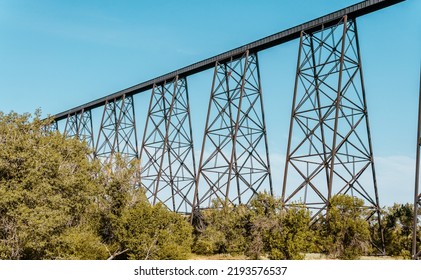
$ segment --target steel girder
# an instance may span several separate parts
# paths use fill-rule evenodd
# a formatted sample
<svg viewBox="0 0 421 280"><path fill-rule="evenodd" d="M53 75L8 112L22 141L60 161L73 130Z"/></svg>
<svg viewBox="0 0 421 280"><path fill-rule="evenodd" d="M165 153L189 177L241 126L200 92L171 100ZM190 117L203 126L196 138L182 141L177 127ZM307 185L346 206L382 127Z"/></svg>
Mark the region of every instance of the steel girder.
<svg viewBox="0 0 421 280"><path fill-rule="evenodd" d="M412 255L413 259L419 259L421 255L421 236L418 235L418 230L421 226L421 220L419 217L421 214L421 193L419 187L420 160L421 136L421 70L420 72L420 86L418 114L418 126L417 137L416 160L416 169L415 180L414 203L414 214L413 225L412 248Z"/></svg>
<svg viewBox="0 0 421 280"><path fill-rule="evenodd" d="M311 210L313 218L327 210L329 199L336 194L346 194L363 199L369 211L369 218L376 215L380 225L380 211L368 117L366 100L357 33L356 22L345 15L337 25L312 33L302 32L300 42L289 137L282 194L283 203L287 206L294 203L302 203Z"/></svg>
<svg viewBox="0 0 421 280"><path fill-rule="evenodd" d="M94 147L94 138L93 133L92 118L91 111L82 109L81 111L73 114L68 114L64 130L64 135L67 137L75 137L82 141L86 141L89 147L93 149Z"/></svg>
<svg viewBox="0 0 421 280"><path fill-rule="evenodd" d="M216 63L215 67L212 87L198 173L194 209L207 208L216 200L221 204L247 204L258 191L264 190L273 195L263 106L257 54L246 51L240 59L235 59L225 63Z"/></svg>
<svg viewBox="0 0 421 280"><path fill-rule="evenodd" d="M152 92L141 151L141 162L142 166L141 175L141 185L145 188L147 196L153 205L160 202L167 206L170 210L181 213L190 213L192 206L195 186L196 168L194 154L190 111L187 84L186 78L179 79L177 75L171 82L166 82L161 85L154 85Z"/></svg>
<svg viewBox="0 0 421 280"><path fill-rule="evenodd" d="M104 107L101 123L95 148L95 157L99 159L104 163L112 160L113 155L117 153L129 160L138 158L138 149L136 129L135 114L133 96L127 96L123 95L121 98L117 98L107 101Z"/></svg>

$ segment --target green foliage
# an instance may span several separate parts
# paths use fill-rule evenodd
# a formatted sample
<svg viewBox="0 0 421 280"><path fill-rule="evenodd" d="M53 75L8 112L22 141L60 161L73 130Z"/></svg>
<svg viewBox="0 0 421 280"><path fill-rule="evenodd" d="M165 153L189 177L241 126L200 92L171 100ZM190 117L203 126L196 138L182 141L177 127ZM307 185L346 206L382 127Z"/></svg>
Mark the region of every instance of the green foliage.
<svg viewBox="0 0 421 280"><path fill-rule="evenodd" d="M192 227L182 216L168 210L161 203L151 207L147 201L140 201L123 213L122 218L122 226L118 233L118 237L122 247L128 249L128 259L158 259L162 260L173 259L187 259L191 252L192 238Z"/></svg>
<svg viewBox="0 0 421 280"><path fill-rule="evenodd" d="M102 169L99 178L103 187L101 192L98 193L99 209L99 232L104 241L110 245L118 241L116 234L120 229L121 225L121 219L124 211L131 207L140 200L147 200L140 188L135 188L133 180L136 173L139 168L139 162L136 160L129 161L117 154L113 157L113 161L106 164Z"/></svg>
<svg viewBox="0 0 421 280"><path fill-rule="evenodd" d="M389 207L384 215L383 222L385 245L387 254L393 256L399 256L403 257L407 259L411 258L412 240L413 229L414 209L412 204L394 204L394 207ZM421 234L421 229L419 229L419 233Z"/></svg>
<svg viewBox="0 0 421 280"><path fill-rule="evenodd" d="M81 226L76 227L71 227L65 230L55 241L55 243L47 253L47 258L50 259L77 260L97 260L106 259L108 256L107 247L103 244L99 235L94 230Z"/></svg>
<svg viewBox="0 0 421 280"><path fill-rule="evenodd" d="M248 220L247 208L242 205L236 207L230 206L221 207L223 206L216 204L213 209L205 210L204 209L203 214L206 226L205 230L200 233L196 238L195 244L193 251L200 254L219 254L223 253L238 254L243 253L246 247L246 235Z"/></svg>
<svg viewBox="0 0 421 280"><path fill-rule="evenodd" d="M109 259L185 259L191 253L192 228L185 218L178 214L171 212L161 204L151 206L147 200L143 190L136 187L134 181L139 169L139 164L138 160L128 161L116 154L112 163L105 166L101 175L101 181L104 188L99 197L99 223L98 230L109 252Z"/></svg>
<svg viewBox="0 0 421 280"><path fill-rule="evenodd" d="M286 209L282 209L281 201L265 193L261 193L256 196L251 203L252 207L251 221L252 225L250 235L250 240L247 255L253 258L258 258L263 255L267 254L270 259L304 259L304 253L308 250L309 242L312 234L309 228L310 220L310 212L298 205Z"/></svg>
<svg viewBox="0 0 421 280"><path fill-rule="evenodd" d="M197 235L194 246L194 252L201 254L219 254L223 253L236 254L246 254L249 258L258 259L264 257L268 257L272 259L302 259L308 244L308 240L311 235L308 225L310 221L310 215L308 211L299 207L293 207L287 210L282 210L280 200L273 197L266 193L259 193L250 203L250 208L242 205L236 207L216 205L215 208L206 210L203 214L205 221L206 229Z"/></svg>
<svg viewBox="0 0 421 280"><path fill-rule="evenodd" d="M48 122L39 120L39 114L31 121L30 114L20 115L13 113L6 115L0 112L0 240L0 257L7 259L36 259L51 258L50 252L55 251L54 245L68 233L69 228L76 227L88 221L94 201L94 196L98 191L99 186L94 178L98 171L98 166L87 159L90 150L79 141L71 139L65 139L59 134L44 129Z"/></svg>
<svg viewBox="0 0 421 280"><path fill-rule="evenodd" d="M364 209L364 202L360 199L346 195L335 195L330 201L330 205L328 214L320 219L319 232L319 239L324 250L331 257L343 259L358 259L362 254L367 253L370 248L370 236L369 225L365 218L367 216Z"/></svg>
<svg viewBox="0 0 421 280"><path fill-rule="evenodd" d="M189 255L192 240L191 227L181 215L169 212L163 205L151 206L142 191L134 185L134 177L138 175L139 165L138 161L129 162L117 155L112 158L112 162L105 166L89 159L90 149L78 140L65 138L57 132L46 130L50 122L40 120L38 112L33 119L30 114L20 115L13 113L6 115L0 112L0 259L7 259L128 259L144 258L153 259L184 259Z"/></svg>

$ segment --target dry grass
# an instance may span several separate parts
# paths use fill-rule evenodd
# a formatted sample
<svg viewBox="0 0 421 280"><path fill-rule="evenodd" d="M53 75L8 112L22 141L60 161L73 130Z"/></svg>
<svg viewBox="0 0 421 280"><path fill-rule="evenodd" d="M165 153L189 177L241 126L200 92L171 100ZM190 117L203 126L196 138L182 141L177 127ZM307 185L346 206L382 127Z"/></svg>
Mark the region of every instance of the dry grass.
<svg viewBox="0 0 421 280"><path fill-rule="evenodd" d="M204 255L191 254L190 260L246 260L250 259L243 255L237 255L233 256L229 254ZM363 256L359 259L362 260L399 260L404 259L399 257L383 256ZM310 253L305 255L305 260L328 260L332 258L328 258L325 254L314 253Z"/></svg>
<svg viewBox="0 0 421 280"><path fill-rule="evenodd" d="M229 254L223 254L207 255L203 255L191 254L191 255L190 259L193 260L246 260L248 259L246 256L242 255L237 255L233 256Z"/></svg>
<svg viewBox="0 0 421 280"><path fill-rule="evenodd" d="M404 258L399 257L383 256L363 256L358 260L400 260ZM313 253L306 254L305 259L306 260L328 260L333 258L329 258L327 255L323 254L314 253Z"/></svg>

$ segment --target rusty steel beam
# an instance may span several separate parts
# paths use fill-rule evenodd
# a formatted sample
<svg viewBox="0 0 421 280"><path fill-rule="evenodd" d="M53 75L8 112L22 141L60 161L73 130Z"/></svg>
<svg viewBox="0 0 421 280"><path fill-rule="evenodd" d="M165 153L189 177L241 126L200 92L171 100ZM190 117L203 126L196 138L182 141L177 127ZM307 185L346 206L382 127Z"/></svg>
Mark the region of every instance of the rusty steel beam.
<svg viewBox="0 0 421 280"><path fill-rule="evenodd" d="M67 116L79 112L83 109L88 110L103 106L113 100L120 99L124 96L129 96L152 89L153 85L161 85L166 81L178 76L180 79L203 71L214 67L216 63L225 63L232 59L239 59L248 49L252 54L292 40L300 38L301 32L305 30L308 34L334 25L342 18L347 15L350 20L404 1L406 0L368 0L356 4L299 25L242 46L196 63L161 76L125 89L104 97L74 108L57 114L51 117L57 121L68 118Z"/></svg>

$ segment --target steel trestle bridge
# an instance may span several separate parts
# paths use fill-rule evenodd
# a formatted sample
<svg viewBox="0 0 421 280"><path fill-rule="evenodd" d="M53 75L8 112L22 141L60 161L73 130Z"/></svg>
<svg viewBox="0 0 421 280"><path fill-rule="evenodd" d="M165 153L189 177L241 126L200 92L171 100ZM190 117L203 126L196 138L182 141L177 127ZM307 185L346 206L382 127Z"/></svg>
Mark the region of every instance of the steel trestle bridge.
<svg viewBox="0 0 421 280"><path fill-rule="evenodd" d="M87 141L94 151L93 157L105 162L111 160L114 154L118 153L129 159L141 159L140 182L152 204L162 203L174 212L194 214L216 201L224 205L247 204L257 192L265 191L273 195L273 188L259 67L258 52L294 40L299 39L297 66L295 70L295 81L281 199L285 206L300 202L311 210L313 218L327 211L329 199L336 194L348 194L364 200L369 213L367 219L375 219L380 225L380 208L362 67L356 18L404 1L400 0L368 0L280 32L112 94L53 116L56 130L59 122L65 122L63 134ZM195 159L187 77L209 69L214 70L200 157ZM151 90L150 101L143 136L139 145L135 116L134 95ZM419 127L417 142L417 169L414 201L413 256L416 260L420 255L420 241L416 234L421 196L418 185L421 133ZM92 109L103 108L101 121L94 131Z"/></svg>

